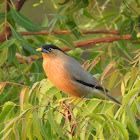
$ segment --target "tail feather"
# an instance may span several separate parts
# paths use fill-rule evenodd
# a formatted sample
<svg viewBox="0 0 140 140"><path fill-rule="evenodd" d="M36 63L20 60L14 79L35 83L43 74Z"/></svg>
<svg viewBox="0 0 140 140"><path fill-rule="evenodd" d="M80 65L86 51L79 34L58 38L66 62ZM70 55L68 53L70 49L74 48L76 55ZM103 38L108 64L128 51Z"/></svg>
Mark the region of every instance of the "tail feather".
<svg viewBox="0 0 140 140"><path fill-rule="evenodd" d="M106 96L113 101L121 105L121 103L111 96L107 93L106 92Z"/></svg>

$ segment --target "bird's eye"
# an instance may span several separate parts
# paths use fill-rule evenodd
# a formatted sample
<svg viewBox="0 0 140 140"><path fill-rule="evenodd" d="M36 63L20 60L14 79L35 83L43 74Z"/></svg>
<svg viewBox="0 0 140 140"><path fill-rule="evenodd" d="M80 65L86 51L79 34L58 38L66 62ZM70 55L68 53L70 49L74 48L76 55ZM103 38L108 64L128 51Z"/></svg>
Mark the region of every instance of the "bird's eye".
<svg viewBox="0 0 140 140"><path fill-rule="evenodd" d="M49 47L49 51L52 51L54 49L50 48Z"/></svg>

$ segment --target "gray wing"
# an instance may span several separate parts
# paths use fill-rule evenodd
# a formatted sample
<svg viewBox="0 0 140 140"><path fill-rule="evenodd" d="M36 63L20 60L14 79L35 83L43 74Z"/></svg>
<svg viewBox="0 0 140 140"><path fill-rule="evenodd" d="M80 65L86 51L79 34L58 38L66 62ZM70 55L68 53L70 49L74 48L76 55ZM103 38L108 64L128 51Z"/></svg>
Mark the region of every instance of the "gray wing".
<svg viewBox="0 0 140 140"><path fill-rule="evenodd" d="M64 66L67 70L68 72L72 77L72 79L73 77L76 82L77 80L77 82L89 87L95 88L103 92L101 93L104 93L104 90L107 92L109 91L106 89L103 89L103 88L94 77L90 74L83 68L79 62L72 58L68 56L68 60L67 63L64 64ZM114 101L119 104L121 104L120 102L115 99L107 93L106 94L106 96L110 99Z"/></svg>
<svg viewBox="0 0 140 140"><path fill-rule="evenodd" d="M64 66L67 70L68 72L72 77L73 78L78 82L80 83L91 87L92 85L94 86L98 86L99 90L100 88L103 89L96 79L82 67L80 63L74 59L68 56L68 60L67 63L64 64Z"/></svg>

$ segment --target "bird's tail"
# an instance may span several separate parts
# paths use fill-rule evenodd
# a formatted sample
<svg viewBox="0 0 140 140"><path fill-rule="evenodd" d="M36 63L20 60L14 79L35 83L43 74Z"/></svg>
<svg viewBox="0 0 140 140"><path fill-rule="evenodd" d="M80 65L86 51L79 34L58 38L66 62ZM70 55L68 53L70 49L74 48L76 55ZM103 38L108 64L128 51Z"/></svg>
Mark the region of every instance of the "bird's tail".
<svg viewBox="0 0 140 140"><path fill-rule="evenodd" d="M121 105L121 103L111 96L107 93L106 92L106 96L113 101Z"/></svg>

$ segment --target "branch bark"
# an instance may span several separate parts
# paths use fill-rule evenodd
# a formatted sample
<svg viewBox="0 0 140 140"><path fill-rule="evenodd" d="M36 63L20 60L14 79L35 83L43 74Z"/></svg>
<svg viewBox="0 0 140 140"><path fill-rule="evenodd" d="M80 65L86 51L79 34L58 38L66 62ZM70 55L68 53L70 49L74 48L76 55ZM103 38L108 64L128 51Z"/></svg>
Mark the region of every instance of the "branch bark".
<svg viewBox="0 0 140 140"><path fill-rule="evenodd" d="M5 27L1 33L0 36L0 43L5 41L9 39L12 35L12 33L9 25L7 21L5 23ZM16 6L15 6L17 11L19 11L23 5L26 0L17 0ZM10 8L11 0L7 0L6 3L6 8L5 12L11 11L10 10Z"/></svg>
<svg viewBox="0 0 140 140"><path fill-rule="evenodd" d="M116 41L121 40L121 36L117 35L118 36L108 37L102 37L90 40L87 40L82 42L78 42L74 44L75 49L76 48L80 47L89 46L101 43L110 43ZM123 40L133 40L134 38L130 35L124 35L122 36ZM67 47L62 47L64 48L60 48L64 51L68 51L71 49Z"/></svg>
<svg viewBox="0 0 140 140"><path fill-rule="evenodd" d="M0 36L0 42L4 42L4 41L9 39L12 34L11 35L11 31L10 26L9 26L7 21L5 21L5 27L1 33ZM6 13L10 11L10 6L9 5L11 4L11 0L6 0L6 4L5 11Z"/></svg>
<svg viewBox="0 0 140 140"><path fill-rule="evenodd" d="M26 1L27 0L17 0L15 7L18 12L22 7L23 5Z"/></svg>
<svg viewBox="0 0 140 140"><path fill-rule="evenodd" d="M20 32L21 35L50 35L51 33L51 35L66 34L72 34L72 32L70 31L65 30L63 31L55 31L50 33L47 31L33 32L35 33L29 32ZM120 31L118 30L94 30L90 31L79 31L83 34L112 34L119 35L120 33Z"/></svg>

